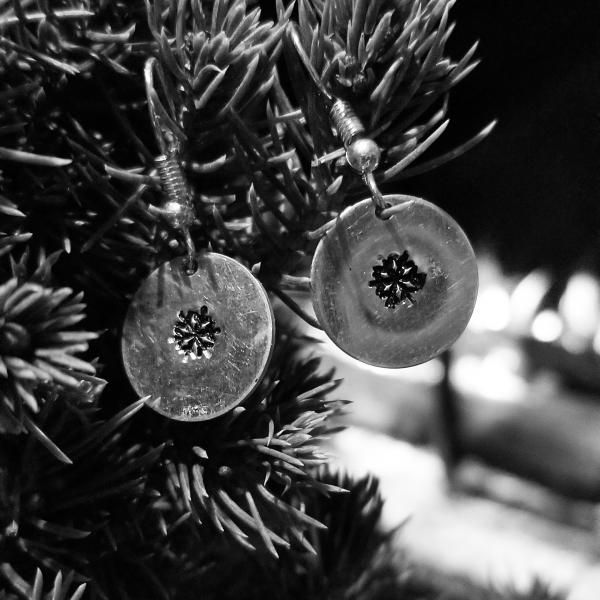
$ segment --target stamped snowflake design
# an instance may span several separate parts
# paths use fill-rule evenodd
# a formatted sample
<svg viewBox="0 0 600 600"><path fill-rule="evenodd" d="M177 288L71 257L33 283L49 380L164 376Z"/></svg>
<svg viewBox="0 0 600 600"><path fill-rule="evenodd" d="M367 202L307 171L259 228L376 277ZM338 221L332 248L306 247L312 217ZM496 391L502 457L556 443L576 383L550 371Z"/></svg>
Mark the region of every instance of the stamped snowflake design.
<svg viewBox="0 0 600 600"><path fill-rule="evenodd" d="M202 306L200 312L193 310L188 310L185 315L183 311L179 311L176 323L173 328L173 336L168 338L168 343L175 344L178 354L183 355L183 362L187 362L190 359L195 360L201 357L209 359L212 355L216 340L216 336L221 333L221 329L215 326L215 322L209 314L207 306Z"/></svg>
<svg viewBox="0 0 600 600"><path fill-rule="evenodd" d="M385 301L385 306L393 309L405 300L414 303L413 294L419 291L424 287L427 275L419 271L414 261L410 259L408 252L404 251L401 255L397 253L390 253L387 258L381 258L382 264L373 267L373 278L368 285L375 288L376 295Z"/></svg>

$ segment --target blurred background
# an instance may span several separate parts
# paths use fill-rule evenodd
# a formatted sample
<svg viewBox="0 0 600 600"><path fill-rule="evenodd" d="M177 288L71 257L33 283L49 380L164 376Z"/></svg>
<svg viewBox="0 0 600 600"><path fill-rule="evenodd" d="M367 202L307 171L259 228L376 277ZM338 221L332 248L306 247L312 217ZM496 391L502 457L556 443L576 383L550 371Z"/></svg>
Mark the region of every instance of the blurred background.
<svg viewBox="0 0 600 600"><path fill-rule="evenodd" d="M381 478L389 527L406 522L400 533L402 543L424 564L448 574L467 575L481 582L526 584L539 576L559 590L570 590L569 600L598 600L600 594L600 11L598 0L579 0L571 3L460 0L452 13L457 24L450 47L457 57L479 38L481 65L453 93L450 110L451 127L429 156L439 155L467 139L495 117L500 121L488 139L468 154L430 173L398 183L394 191L421 196L441 206L460 222L477 248L480 272L480 296L470 326L451 352L429 363L396 372L363 365L336 349L321 333L306 326L306 333L319 339L328 362L344 380L338 395L354 402L347 417L351 426L334 444L339 461L355 473L371 471Z"/></svg>

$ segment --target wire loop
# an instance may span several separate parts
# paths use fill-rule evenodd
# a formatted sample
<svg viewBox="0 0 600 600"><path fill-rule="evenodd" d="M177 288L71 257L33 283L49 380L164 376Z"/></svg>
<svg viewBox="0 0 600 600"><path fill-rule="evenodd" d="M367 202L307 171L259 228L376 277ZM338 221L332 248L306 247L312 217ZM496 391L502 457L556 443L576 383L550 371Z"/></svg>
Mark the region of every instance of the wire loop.
<svg viewBox="0 0 600 600"><path fill-rule="evenodd" d="M369 189L370 193L375 209L375 215L382 220L389 218L389 216L384 216L384 211L389 205L386 203L383 195L378 187L374 176L372 172L363 174L363 180L365 184Z"/></svg>

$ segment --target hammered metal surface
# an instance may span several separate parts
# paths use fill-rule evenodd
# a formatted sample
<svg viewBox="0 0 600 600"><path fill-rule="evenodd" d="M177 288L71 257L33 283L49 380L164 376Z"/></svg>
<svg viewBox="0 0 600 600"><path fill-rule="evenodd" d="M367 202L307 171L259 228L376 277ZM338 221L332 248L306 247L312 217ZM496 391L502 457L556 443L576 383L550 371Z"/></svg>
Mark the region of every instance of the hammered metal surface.
<svg viewBox="0 0 600 600"><path fill-rule="evenodd" d="M184 273L184 259L180 258L163 264L148 277L136 293L127 313L122 336L122 352L125 369L134 388L141 397L150 395L149 406L165 416L182 421L203 421L222 415L246 398L258 385L268 365L274 342L274 319L268 296L259 281L242 265L232 258L217 253L207 253L200 256L198 269L191 277ZM183 361L174 344L169 344L179 311L199 311L204 305L220 329L210 359L201 356L196 360Z"/></svg>
<svg viewBox="0 0 600 600"><path fill-rule="evenodd" d="M366 199L348 208L341 213L334 226L319 243L313 259L311 273L312 300L317 319L333 342L346 353L361 361L375 366L391 368L407 367L426 362L448 348L463 332L471 316L477 295L478 277L475 255L465 233L448 214L429 202L416 198L407 200L405 196L386 195L385 202L395 207L393 216L386 220L377 219L371 199ZM372 278L374 266L391 253L401 254L405 251L426 276L424 287L414 294L414 304L406 300L391 310L368 284Z"/></svg>

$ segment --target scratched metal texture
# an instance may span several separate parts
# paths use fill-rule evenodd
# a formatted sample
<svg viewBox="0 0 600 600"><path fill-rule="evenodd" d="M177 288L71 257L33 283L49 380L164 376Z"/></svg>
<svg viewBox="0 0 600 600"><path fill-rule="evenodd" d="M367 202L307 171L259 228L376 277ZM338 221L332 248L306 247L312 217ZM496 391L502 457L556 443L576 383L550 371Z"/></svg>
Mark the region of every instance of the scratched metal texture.
<svg viewBox="0 0 600 600"><path fill-rule="evenodd" d="M200 256L198 269L191 277L185 274L181 258L164 263L147 278L136 293L129 308L123 328L122 351L124 366L133 387L141 397L151 396L147 405L167 417L183 421L203 421L222 415L248 397L260 382L269 363L274 341L274 318L268 295L260 283L248 269L230 257L215 253L205 253ZM168 343L179 311L199 310L204 304L222 332L217 337L211 359L201 358L184 362L175 345Z"/></svg>
<svg viewBox="0 0 600 600"><path fill-rule="evenodd" d="M345 352L357 359L375 366L390 368L408 367L425 362L447 349L461 334L470 319L477 295L478 277L475 255L467 237L458 224L440 208L422 199L388 194L384 200L393 207L391 218L383 220L375 216L372 200L365 199L343 211L332 228L320 242L315 253L311 270L312 301L317 318L332 341ZM369 283L373 278L373 267L392 252L402 253L405 249L421 271L428 274L423 289L414 294L414 305L407 300L393 308L388 308Z"/></svg>

